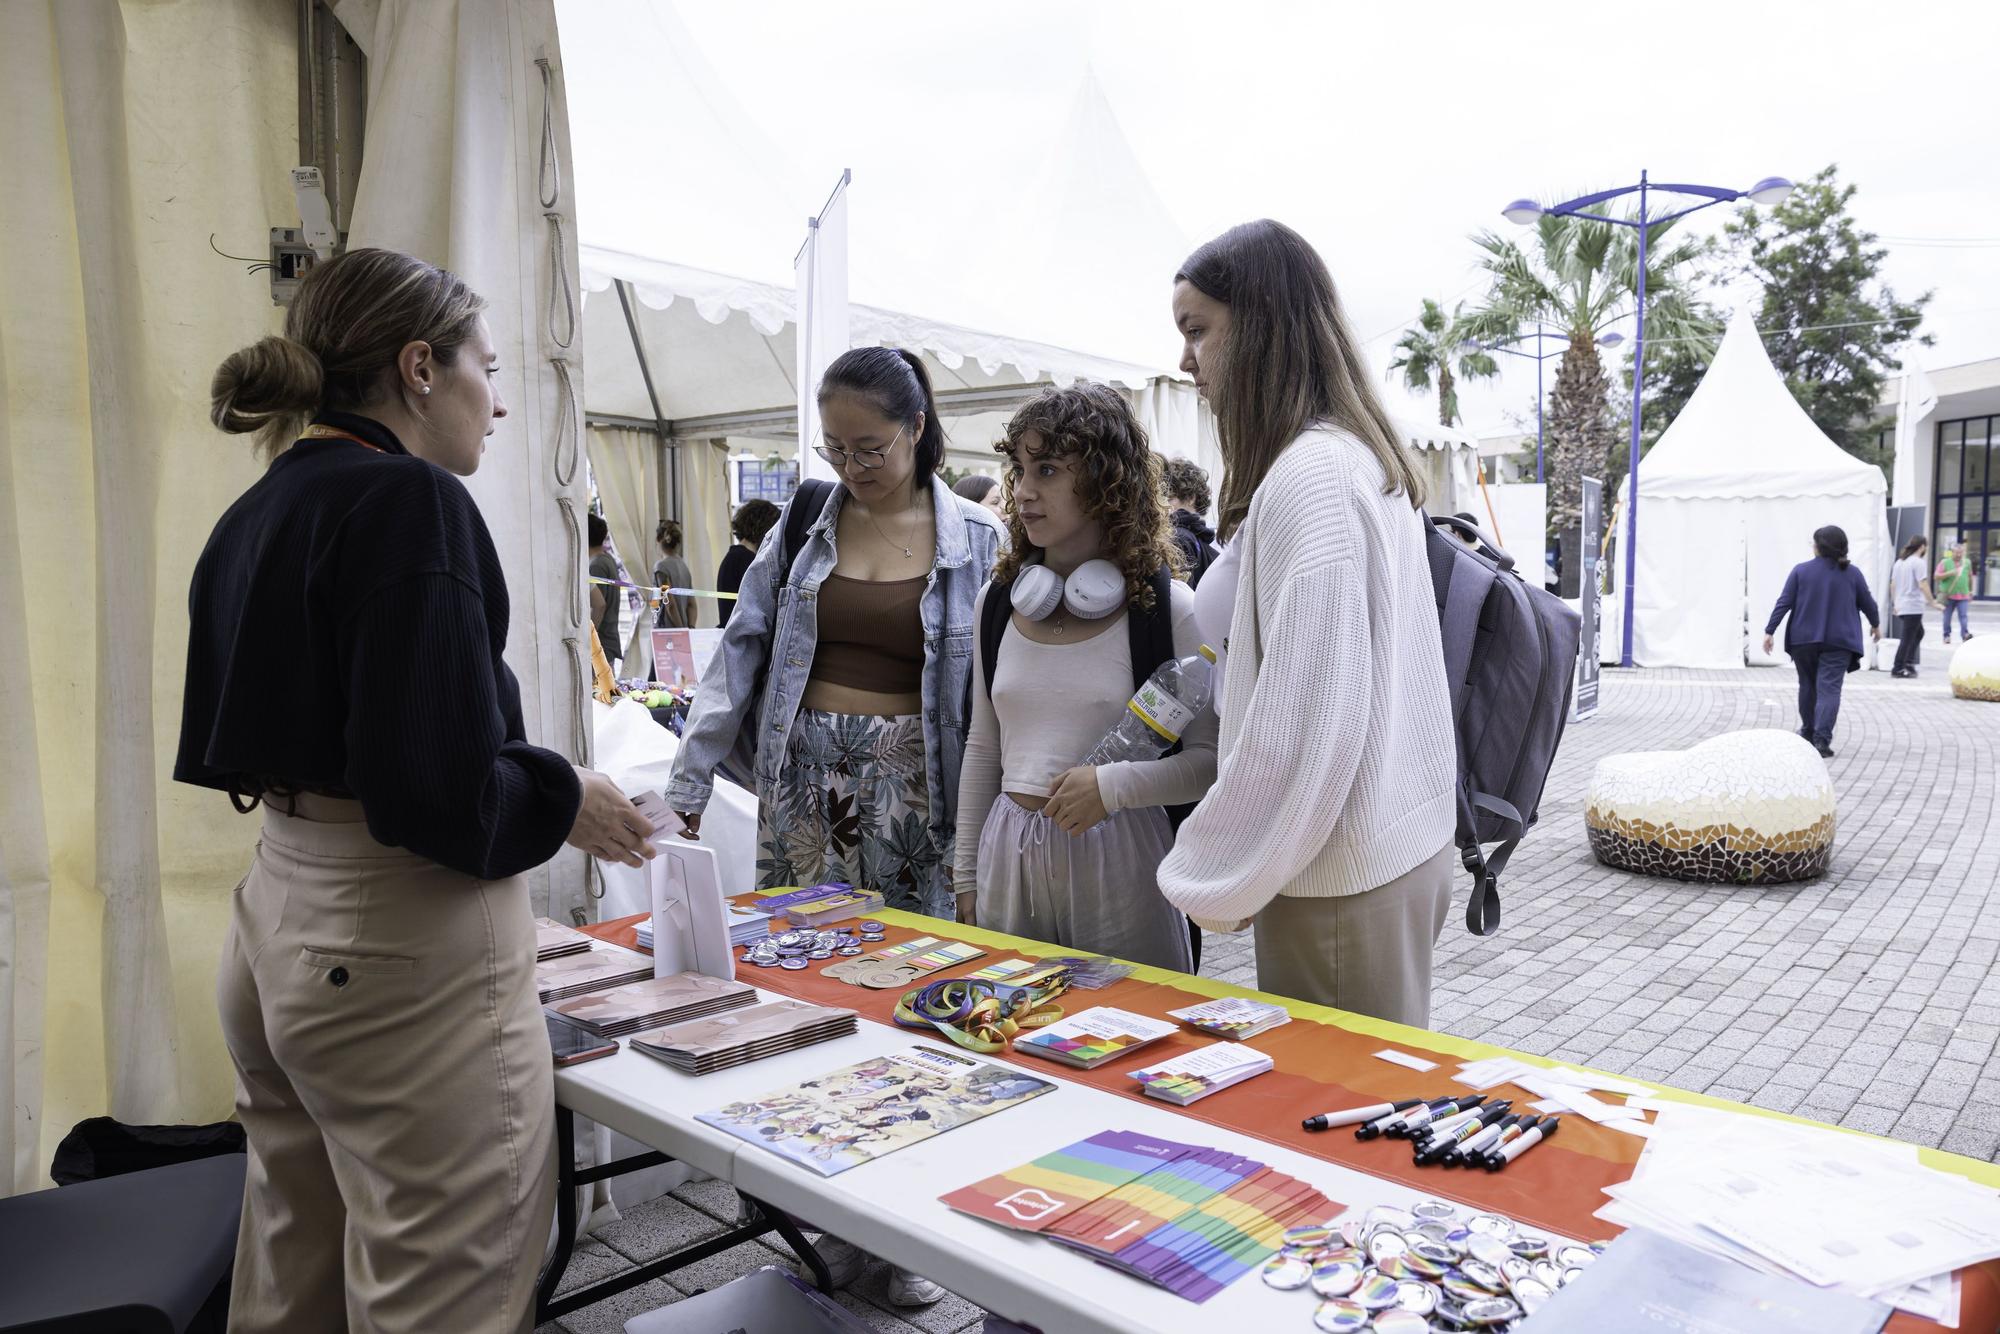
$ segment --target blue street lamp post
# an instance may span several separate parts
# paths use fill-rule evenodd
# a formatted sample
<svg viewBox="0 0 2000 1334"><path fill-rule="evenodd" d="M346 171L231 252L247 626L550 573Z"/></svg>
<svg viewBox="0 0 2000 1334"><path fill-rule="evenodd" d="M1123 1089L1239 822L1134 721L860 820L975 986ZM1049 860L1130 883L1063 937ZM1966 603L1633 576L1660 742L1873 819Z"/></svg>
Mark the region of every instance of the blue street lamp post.
<svg viewBox="0 0 2000 1334"><path fill-rule="evenodd" d="M1595 193L1545 207L1529 199L1516 199L1502 210L1503 216L1520 225L1531 225L1543 214L1581 217L1637 230L1637 263L1632 407L1628 462L1627 530L1624 551L1625 574L1621 618L1621 667L1633 667L1633 619L1636 555L1637 484L1640 459L1640 414L1642 394L1647 257L1650 226L1666 224L1710 206L1748 198L1758 204L1775 204L1789 195L1794 183L1779 177L1766 177L1744 191L1690 184L1651 185L1643 169L1638 184ZM1694 196L1703 201L1657 217L1648 215L1648 194L1655 192ZM1636 218L1622 218L1590 211L1598 205L1635 193L1639 196Z"/></svg>
<svg viewBox="0 0 2000 1334"><path fill-rule="evenodd" d="M1510 345L1531 337L1524 334L1490 343L1467 344L1470 351L1498 352L1534 360L1537 368L1537 463L1535 479L1538 484L1544 482L1544 400L1542 363L1549 359L1562 356L1569 346L1570 339L1564 336L1562 348L1552 351L1542 351L1543 340L1554 338L1539 321L1533 336L1537 350L1531 354ZM1622 342L1622 334L1610 333L1597 339L1598 345L1610 347Z"/></svg>

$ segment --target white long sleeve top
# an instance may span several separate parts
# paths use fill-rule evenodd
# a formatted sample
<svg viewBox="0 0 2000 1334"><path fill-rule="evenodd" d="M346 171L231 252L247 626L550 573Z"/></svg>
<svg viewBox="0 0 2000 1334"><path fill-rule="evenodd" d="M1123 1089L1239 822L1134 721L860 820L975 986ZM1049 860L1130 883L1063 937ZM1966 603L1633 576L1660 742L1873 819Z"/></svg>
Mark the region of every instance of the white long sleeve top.
<svg viewBox="0 0 2000 1334"><path fill-rule="evenodd" d="M1046 797L1058 775L1079 764L1121 717L1133 691L1129 632L1122 613L1116 622L1088 640L1052 645L1029 640L1009 621L991 683L986 679L982 661L973 664L973 709L960 780L954 887L959 893L976 889L978 844L989 812L1002 791ZM1215 779L1217 719L1211 707L1198 714L1183 732L1181 752L1157 760L1103 764L1097 771L1100 794L1108 812L1197 802ZM1175 655L1182 658L1197 653L1201 641L1194 622L1192 589L1172 581L1170 614ZM991 582L980 594L973 624L981 624L985 598L994 592Z"/></svg>
<svg viewBox="0 0 2000 1334"><path fill-rule="evenodd" d="M1385 884L1437 854L1454 837L1455 740L1422 519L1404 494L1384 494L1384 472L1368 447L1344 432L1314 428L1286 447L1260 486L1231 546L1241 551L1223 686L1217 780L1159 869L1158 885L1169 900L1196 919L1229 924L1252 917L1276 896L1329 897L1361 893Z"/></svg>

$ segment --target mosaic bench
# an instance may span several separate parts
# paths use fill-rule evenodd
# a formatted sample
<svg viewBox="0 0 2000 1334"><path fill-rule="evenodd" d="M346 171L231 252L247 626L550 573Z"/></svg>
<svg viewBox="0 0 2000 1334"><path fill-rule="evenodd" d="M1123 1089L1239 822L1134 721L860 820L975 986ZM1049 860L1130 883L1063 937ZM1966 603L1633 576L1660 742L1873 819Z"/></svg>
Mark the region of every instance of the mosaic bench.
<svg viewBox="0 0 2000 1334"><path fill-rule="evenodd" d="M1953 694L1960 698L1987 701L2000 701L2000 636L1985 635L1963 643L1954 650L1949 669L1949 678Z"/></svg>
<svg viewBox="0 0 2000 1334"><path fill-rule="evenodd" d="M1586 825L1592 853L1605 864L1642 874L1683 881L1755 885L1793 882L1821 876L1830 862L1835 830L1835 799L1826 766L1812 745L1794 733L1767 729L1728 733L1684 750L1609 755L1596 766L1586 798Z"/></svg>

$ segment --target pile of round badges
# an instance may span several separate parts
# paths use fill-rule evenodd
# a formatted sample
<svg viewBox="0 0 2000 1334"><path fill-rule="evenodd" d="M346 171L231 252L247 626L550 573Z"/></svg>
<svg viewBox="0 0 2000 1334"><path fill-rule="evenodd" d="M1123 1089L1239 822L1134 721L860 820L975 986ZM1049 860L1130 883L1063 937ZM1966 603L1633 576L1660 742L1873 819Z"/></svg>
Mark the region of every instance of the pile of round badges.
<svg viewBox="0 0 2000 1334"><path fill-rule="evenodd" d="M1263 1266L1263 1282L1283 1290L1308 1289L1320 1299L1314 1314L1314 1327L1329 1334L1445 1334L1469 1330L1509 1330L1595 1261L1604 1244L1565 1245L1523 1232L1510 1218L1488 1213L1464 1215L1451 1203L1429 1199L1408 1210L1383 1206L1337 1226L1297 1227L1286 1232L1283 1249Z"/></svg>
<svg viewBox="0 0 2000 1334"><path fill-rule="evenodd" d="M780 967L795 971L805 969L812 961L829 959L836 955L852 957L864 953L864 943L877 943L885 938L883 923L872 920L816 932L796 929L770 936L744 947L743 961L761 968Z"/></svg>

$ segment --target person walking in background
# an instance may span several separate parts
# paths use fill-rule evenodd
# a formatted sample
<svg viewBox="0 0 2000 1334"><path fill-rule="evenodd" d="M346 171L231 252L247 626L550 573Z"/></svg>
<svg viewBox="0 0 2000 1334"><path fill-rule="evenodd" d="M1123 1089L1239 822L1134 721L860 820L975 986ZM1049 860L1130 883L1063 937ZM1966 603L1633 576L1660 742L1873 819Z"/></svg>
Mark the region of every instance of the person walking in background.
<svg viewBox="0 0 2000 1334"><path fill-rule="evenodd" d="M1210 482L1205 470L1191 460L1171 457L1163 462L1163 486L1172 524L1172 538L1181 551L1186 584L1198 590L1202 577L1217 559L1216 534L1206 521L1211 502Z"/></svg>
<svg viewBox="0 0 2000 1334"><path fill-rule="evenodd" d="M1892 571L1891 601L1898 628L1898 646L1891 675L1900 678L1914 678L1919 657L1919 646L1925 633L1924 614L1926 607L1935 608L1940 605L1931 592L1928 574L1927 539L1916 535L1905 545Z"/></svg>
<svg viewBox="0 0 2000 1334"><path fill-rule="evenodd" d="M732 518L732 544L720 561L716 579L716 590L720 593L735 594L739 592L742 580L768 532L782 513L774 503L761 499L754 499L739 506ZM736 605L736 598L718 598L718 624L726 628Z"/></svg>
<svg viewBox="0 0 2000 1334"><path fill-rule="evenodd" d="M671 587L692 588L693 578L691 568L682 556L683 534L682 526L677 521L662 518L656 530L656 542L661 553L653 568L653 584L660 589ZM696 604L691 596L679 595L671 596L661 591L656 625L667 628L693 628Z"/></svg>
<svg viewBox="0 0 2000 1334"><path fill-rule="evenodd" d="M1954 541L1936 569L1935 593L1943 602L1943 642L1948 646L1952 641L1952 621L1955 610L1963 640L1969 641L1974 637L1969 627L1968 608L1972 594L1971 581L1973 568L1968 556L1966 538L1961 534Z"/></svg>
<svg viewBox="0 0 2000 1334"><path fill-rule="evenodd" d="M618 586L618 563L605 547L609 537L608 524L601 514L591 510L587 516L589 573L594 581L590 587L591 616L605 659L614 666L623 655L624 646L621 639L619 610L624 590Z"/></svg>
<svg viewBox="0 0 2000 1334"><path fill-rule="evenodd" d="M1845 674L1858 670L1863 648L1858 626L1864 616L1876 641L1882 638L1878 608L1861 571L1849 565L1847 536L1842 528L1829 524L1812 534L1813 558L1792 568L1767 623L1763 646L1766 655L1772 652L1778 623L1786 621L1785 647L1794 664L1799 682L1800 735L1813 743L1823 757L1832 758L1831 738L1837 721Z"/></svg>
<svg viewBox="0 0 2000 1334"><path fill-rule="evenodd" d="M1454 870L1456 743L1426 544L1422 483L1373 387L1374 376L1346 318L1325 263L1299 233L1268 219L1239 226L1197 249L1174 278L1173 314L1185 347L1181 363L1215 411L1226 468L1218 525L1226 545L1195 596L1203 643L1224 638L1218 778L1159 869L1160 890L1205 929L1234 930L1254 919L1259 989L1423 1027L1428 1020L1434 946L1448 914Z"/></svg>

